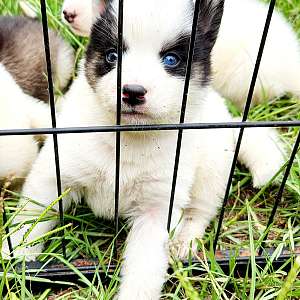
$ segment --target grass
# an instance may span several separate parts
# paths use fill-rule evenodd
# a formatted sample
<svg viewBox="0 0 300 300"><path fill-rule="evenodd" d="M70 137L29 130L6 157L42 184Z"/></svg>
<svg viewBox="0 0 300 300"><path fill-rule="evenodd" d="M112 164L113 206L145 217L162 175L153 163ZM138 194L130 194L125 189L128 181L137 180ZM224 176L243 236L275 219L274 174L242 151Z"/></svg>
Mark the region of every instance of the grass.
<svg viewBox="0 0 300 300"><path fill-rule="evenodd" d="M284 266L275 269L271 263L282 253L284 247L292 251L300 244L299 208L300 190L300 155L297 156L287 183L286 188L272 227L268 229L267 247L274 247L275 252L267 256L267 265L263 268L256 264L254 254L259 247L278 189L277 183L282 176L281 174L268 185L260 190L252 189L250 173L241 166L237 168L218 246L221 249L230 250L229 265L229 272L225 273L215 259L211 247L218 221L213 221L203 240L199 241L199 249L203 254L197 258L197 264L184 265L176 260L172 260L172 268L161 299L277 299L300 299L299 260L295 263L288 276ZM30 276L25 269L25 262L21 259L7 263L1 261L3 270L0 282L0 295L5 299L34 299L38 300L49 299L112 299L116 292L119 280L119 269L120 261L114 258L114 245L113 224L95 217L84 204L71 208L65 216L64 233L68 260L63 260L60 236L62 228L58 227L47 235L46 249L40 259L45 265L56 259L69 268L79 279L79 284L61 281L59 289L45 288L35 293L26 283L29 279L41 284L48 280ZM291 120L300 119L300 100L289 95L254 107L250 113L250 119L258 121L269 120ZM61 1L48 0L47 10L50 26L61 33L64 38L77 50L77 60L81 57L87 40L76 37L61 23L60 14ZM300 38L300 9L299 0L277 0L277 6L287 17ZM99 267L92 278L87 278L70 262L79 257L84 258L95 257L99 262ZM0 202L5 198L5 207L9 210L7 226L11 217L18 212L16 208L18 194L2 189L0 197ZM250 254L248 266L250 272L245 276L236 276L236 262L240 250L247 250ZM0 5L0 14L16 15L21 13L17 0L1 0ZM292 148L298 133L297 129L292 128L282 130L282 138L288 148ZM122 228L117 246L121 252L128 229L122 222ZM103 281L99 279L101 272L107 272L110 265L117 265L116 271L109 275L109 280ZM49 206L41 218L58 218ZM38 0L30 0L39 9ZM285 263L294 262L293 256ZM17 263L22 267L16 271Z"/></svg>

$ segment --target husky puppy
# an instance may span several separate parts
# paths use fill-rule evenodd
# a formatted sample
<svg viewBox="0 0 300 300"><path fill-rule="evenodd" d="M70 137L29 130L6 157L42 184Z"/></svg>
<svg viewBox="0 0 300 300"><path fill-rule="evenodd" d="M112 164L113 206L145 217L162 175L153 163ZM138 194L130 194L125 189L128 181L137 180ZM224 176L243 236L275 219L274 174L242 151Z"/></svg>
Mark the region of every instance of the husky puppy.
<svg viewBox="0 0 300 300"><path fill-rule="evenodd" d="M132 228L127 239L120 290L118 300L148 300L159 299L168 264L168 242L167 219L177 137L177 131L155 131L151 132L121 132L121 166L119 215L129 219ZM122 85L122 124L145 124L176 123L179 119L194 8L192 0L155 0L151 1L127 0L124 9L124 43ZM235 146L236 131L229 129L184 131L172 222L172 228L176 227L183 212L183 220L178 226L172 248L181 257L186 256L191 241L202 236L208 224L215 215L224 195ZM94 25L83 68L64 101L58 122L59 126L86 126L114 124L116 120L117 60L117 0L113 0ZM64 199L64 208L68 209L71 201L79 202L82 196L98 217L114 218L115 133L91 133L59 136L59 145L62 183L64 189L70 188L71 192ZM186 117L186 122L227 122L232 120L221 97L210 88L211 67L210 54L217 36L223 9L223 0L201 0L201 4ZM239 158L252 172L255 186L260 186L267 182L280 167L283 161L282 150L275 131L268 129L247 129ZM16 217L15 223L30 221L29 211L33 212L33 219L57 197L52 141L49 137L36 160L23 188L23 195L40 201L41 206L21 201L27 214ZM47 232L56 224L52 220L38 223L25 240L30 241ZM25 254L27 259L34 259L44 246L39 244L25 248L15 248L15 255ZM15 247L19 244L29 225L25 225L11 237Z"/></svg>
<svg viewBox="0 0 300 300"><path fill-rule="evenodd" d="M1 86L0 93L0 102L1 106L0 113L0 129L9 129L18 128L23 129L43 127L47 127L51 126L50 114L48 105L24 93L8 71L6 69L3 64L0 63L0 82ZM0 138L0 181L4 180L10 176L12 176L17 179L21 179L25 177L38 153L39 148L37 142L33 136L4 136Z"/></svg>
<svg viewBox="0 0 300 300"><path fill-rule="evenodd" d="M215 89L223 96L233 101L242 109L246 100L253 72L268 9L267 4L261 3L257 0L228 0L225 2L224 17L221 25L219 37L212 53L213 79L212 83ZM275 10L272 20L256 86L254 92L253 103L259 103L265 100L281 96L286 92L290 92L300 97L300 47L296 36L291 27L279 12ZM105 2L97 0L87 0L83 1L75 0L65 0L63 7L63 17L75 33L85 36L90 35L90 27L105 5Z"/></svg>
<svg viewBox="0 0 300 300"><path fill-rule="evenodd" d="M47 75L45 57L44 43L41 22L25 17L0 16L0 63L4 65L6 69L13 77L17 83L22 89L27 94L44 101L48 101L48 90ZM49 29L50 47L54 80L57 88L61 90L66 87L71 77L74 65L74 54L72 48L61 38L53 31Z"/></svg>

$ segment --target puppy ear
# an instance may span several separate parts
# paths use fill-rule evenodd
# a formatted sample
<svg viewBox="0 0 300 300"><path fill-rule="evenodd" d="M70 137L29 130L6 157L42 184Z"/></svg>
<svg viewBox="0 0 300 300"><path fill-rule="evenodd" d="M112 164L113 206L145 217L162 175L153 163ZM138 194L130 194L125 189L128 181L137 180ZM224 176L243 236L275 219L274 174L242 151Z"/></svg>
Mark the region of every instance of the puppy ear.
<svg viewBox="0 0 300 300"><path fill-rule="evenodd" d="M1 50L4 44L5 39L4 38L3 33L2 35L0 31L0 48ZM1 67L1 63L0 65Z"/></svg>
<svg viewBox="0 0 300 300"><path fill-rule="evenodd" d="M198 34L201 36L199 37L202 41L204 39L207 47L211 50L215 43L219 30L223 13L224 5L224 0L200 0L200 10L198 20Z"/></svg>
<svg viewBox="0 0 300 300"><path fill-rule="evenodd" d="M98 9L101 17L104 13L105 15L105 13L107 9L111 4L112 0L97 0L98 2Z"/></svg>
<svg viewBox="0 0 300 300"><path fill-rule="evenodd" d="M99 3L98 7L100 15L101 15L105 12L106 6L106 5L108 1L100 0Z"/></svg>

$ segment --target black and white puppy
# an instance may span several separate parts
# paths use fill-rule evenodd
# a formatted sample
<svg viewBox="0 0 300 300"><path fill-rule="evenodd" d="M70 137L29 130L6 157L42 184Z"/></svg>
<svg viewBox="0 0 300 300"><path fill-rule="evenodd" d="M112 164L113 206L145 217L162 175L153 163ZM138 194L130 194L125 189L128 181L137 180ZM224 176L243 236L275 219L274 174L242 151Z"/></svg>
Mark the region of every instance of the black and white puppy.
<svg viewBox="0 0 300 300"><path fill-rule="evenodd" d="M127 241L122 272L122 279L118 300L155 300L159 299L168 264L168 243L167 220L177 135L174 131L154 131L150 132L129 132L121 134L120 215L129 219L132 225ZM124 26L122 124L142 124L177 123L179 119L194 8L193 0L156 0L150 1L126 0L124 10ZM183 141L174 206L172 228L176 227L183 213L183 219L177 228L173 247L181 258L188 253L190 241L203 235L205 229L216 213L223 196L232 160L236 134L234 130L211 129L184 132ZM116 117L117 63L117 23L118 1L114 0L94 25L83 68L65 100L58 122L59 126L86 126L115 124ZM64 189L70 188L71 192L63 201L66 210L72 201L78 202L83 197L97 216L108 218L114 218L115 133L69 134L59 139L62 184ZM223 0L201 0L201 5L186 117L186 122L223 122L232 120L221 97L210 88L210 55L217 36L223 10ZM254 185L260 186L270 179L282 164L283 158L276 132L268 129L248 129L239 159L250 168L254 178ZM42 206L48 206L57 196L52 140L48 139L25 183L23 194L41 202L41 207L31 203L25 204L26 216L17 216L15 223L29 221L28 212L32 210L34 214L40 214ZM52 221L38 223L25 240L29 241L48 232L56 223ZM25 254L28 259L34 259L44 246L40 244L29 248L17 247L14 254ZM21 241L29 225L24 225L22 229L11 236L15 246Z"/></svg>

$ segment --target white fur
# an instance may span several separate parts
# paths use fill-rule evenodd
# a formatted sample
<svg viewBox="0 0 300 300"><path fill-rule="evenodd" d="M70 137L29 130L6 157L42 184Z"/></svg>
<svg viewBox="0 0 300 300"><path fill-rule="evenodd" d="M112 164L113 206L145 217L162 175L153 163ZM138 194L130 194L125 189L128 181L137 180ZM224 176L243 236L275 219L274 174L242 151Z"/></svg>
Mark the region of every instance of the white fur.
<svg viewBox="0 0 300 300"><path fill-rule="evenodd" d="M268 128L245 128L245 134L241 148L239 154L239 159L241 163L248 167L253 177L253 186L258 188L262 186L271 179L271 177L277 173L279 165L283 164L283 159L284 153L282 150L283 146L275 130L272 130ZM235 138L237 141L239 130L235 130ZM259 146L260 152L259 154L255 151ZM237 118L233 121L239 121ZM269 159L271 152L271 160Z"/></svg>
<svg viewBox="0 0 300 300"><path fill-rule="evenodd" d="M122 272L122 281L118 296L119 300L158 300L164 280L168 259L168 245L167 220L177 135L176 131L121 133L121 164L119 216L128 217L132 225L127 241ZM177 0L142 2L138 0L127 0L124 12L124 36L129 47L123 58L123 82L141 84L147 89L146 104L135 109L144 115L125 115L129 108L123 105L122 124L170 123L178 122L184 81L168 74L164 69L158 56L162 43L173 39L180 33L189 32L192 21L189 17L188 2ZM235 146L236 132L230 129L184 131L172 221L172 228L176 227L183 211L183 220L177 229L174 244L179 245L178 255L185 255L191 240L202 236L207 226L216 213L224 194ZM95 215L112 219L114 214L115 137L115 133L92 133L58 136L61 173L63 189L71 188L71 192L64 200L64 209L68 208L72 200L78 202L83 196ZM65 100L58 121L58 127L107 125L115 123L116 91L116 68L99 79L94 90L89 85L84 73L80 72ZM256 134L248 134L250 130L245 132L245 143L242 148L241 159L253 173L254 181L257 185L264 184L282 164L283 160L280 145L275 146L276 134L273 130L257 130L264 141L264 145L256 144ZM48 206L57 196L52 139L48 139L33 166L24 186L23 195L38 200L44 206ZM191 78L186 118L186 122L225 122L232 121L222 98L210 88L202 88L197 79ZM55 226L55 221L40 222L30 234L27 240L32 240L45 233ZM25 254L28 259L33 259L44 247L40 244L34 247L17 249L16 254ZM25 226L12 236L15 247L20 242L29 225ZM41 208L29 202L24 209L33 212L33 218L41 212ZM270 164L258 163L253 158L264 160L267 152ZM31 217L19 215L14 222L24 222Z"/></svg>
<svg viewBox="0 0 300 300"><path fill-rule="evenodd" d="M218 39L212 54L213 76L213 86L222 96L231 99L241 108L243 107L247 97L263 30L266 18L268 8L267 4L261 3L257 0L226 0L224 14ZM286 92L289 92L300 97L300 50L299 43L296 36L291 27L279 12L275 10L272 20L256 86L254 92L253 103L259 103L265 100L281 96ZM77 16L74 24L69 24L75 33L81 35L88 36L90 31L90 26L100 11L96 9L92 9L92 5L96 6L100 4L94 0L65 0L63 9L76 12Z"/></svg>
<svg viewBox="0 0 300 300"><path fill-rule="evenodd" d="M62 39L57 50L56 64L55 67L55 85L58 89L63 90L68 84L73 75L75 60L74 52L71 46L64 41Z"/></svg>
<svg viewBox="0 0 300 300"><path fill-rule="evenodd" d="M1 107L0 114L0 129L22 129L26 128L49 127L50 125L49 106L25 94L6 70L4 66L0 63L0 83L1 87L0 92L0 103ZM33 136L4 136L0 138L0 179L12 176L23 178L28 172L38 152L38 146Z"/></svg>

